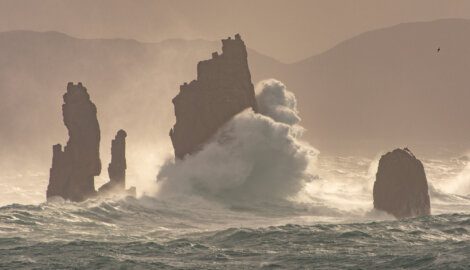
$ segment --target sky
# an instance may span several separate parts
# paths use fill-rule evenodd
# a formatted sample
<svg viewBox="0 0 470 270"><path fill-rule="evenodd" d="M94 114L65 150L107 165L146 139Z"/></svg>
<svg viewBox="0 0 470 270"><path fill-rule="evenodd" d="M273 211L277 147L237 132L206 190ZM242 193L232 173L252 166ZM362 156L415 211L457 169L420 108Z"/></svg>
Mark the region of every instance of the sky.
<svg viewBox="0 0 470 270"><path fill-rule="evenodd" d="M357 0L309 0L201 0L195 1L171 0L167 1L153 0L0 0L0 31L18 30L57 31L81 38L123 38L149 42L155 42L172 38L218 40L239 32L251 48L287 63L294 62L325 51L342 41L367 31L406 22L427 21L445 18L470 18L470 1L446 0Z"/></svg>

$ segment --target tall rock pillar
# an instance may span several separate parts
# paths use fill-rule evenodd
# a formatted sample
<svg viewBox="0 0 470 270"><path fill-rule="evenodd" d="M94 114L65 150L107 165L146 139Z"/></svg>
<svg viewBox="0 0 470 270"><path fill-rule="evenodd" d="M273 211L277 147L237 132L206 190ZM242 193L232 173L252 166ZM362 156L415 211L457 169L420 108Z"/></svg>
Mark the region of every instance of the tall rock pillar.
<svg viewBox="0 0 470 270"><path fill-rule="evenodd" d="M62 106L63 117L64 123L68 130L69 140L63 150L61 144L53 145L53 159L47 193L47 198L58 196L71 201L82 201L96 194L94 183L94 176L100 175L101 169L101 162L99 156L100 132L99 124L97 118L97 110L95 105L91 101L86 88L79 82L76 86L72 83L68 83L66 92L63 97L64 103Z"/></svg>
<svg viewBox="0 0 470 270"><path fill-rule="evenodd" d="M108 167L108 172L110 181L98 189L101 194L121 193L126 192L125 188L126 184L126 158L125 154L126 144L126 139L127 133L122 129L117 132L114 140L112 140L111 151L111 161ZM135 187L133 192L135 195ZM128 193L132 195L132 192Z"/></svg>

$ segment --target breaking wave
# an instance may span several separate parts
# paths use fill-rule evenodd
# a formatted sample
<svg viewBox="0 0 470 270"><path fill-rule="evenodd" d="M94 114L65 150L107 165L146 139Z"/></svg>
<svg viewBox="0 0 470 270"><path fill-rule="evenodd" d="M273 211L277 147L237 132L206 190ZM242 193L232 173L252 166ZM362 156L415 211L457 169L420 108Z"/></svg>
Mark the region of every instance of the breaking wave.
<svg viewBox="0 0 470 270"><path fill-rule="evenodd" d="M280 82L272 79L261 82L257 87L257 98L260 114L255 113L250 109L245 110L229 121L201 151L182 160L170 160L162 167L158 176L159 186L158 197L164 197L185 194L196 194L233 203L243 202L284 200L296 195L306 184L316 177L312 174L312 166L319 151L298 139L304 129L299 125L300 119L297 110L295 96Z"/></svg>

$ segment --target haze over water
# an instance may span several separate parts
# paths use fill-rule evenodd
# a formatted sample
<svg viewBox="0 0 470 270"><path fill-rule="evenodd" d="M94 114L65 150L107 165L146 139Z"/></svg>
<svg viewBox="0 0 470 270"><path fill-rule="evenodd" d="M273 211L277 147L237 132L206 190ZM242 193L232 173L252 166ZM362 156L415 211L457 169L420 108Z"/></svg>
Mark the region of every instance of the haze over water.
<svg viewBox="0 0 470 270"><path fill-rule="evenodd" d="M372 188L378 160L356 156L325 156L296 138L301 128L295 120L290 126L282 122L296 115L295 98L290 92L283 92L283 85L276 81L267 81L259 85L273 91L265 93L266 101L281 100L278 104L291 104L281 110L273 110L284 114L258 116L247 110L232 120L221 134L233 138L232 142L218 145L217 139L189 160L174 164L169 163L160 170L166 180L136 187L147 193L139 198L94 199L79 204L60 200L44 203L46 175L19 175L2 178L2 203L0 219L1 268L98 268L113 269L120 267L135 269L147 268L170 269L236 269L335 268L339 269L360 267L407 268L421 269L464 268L468 265L470 215L468 211L467 157L423 159L429 183L433 216L396 221L393 217L372 209ZM268 171L246 178L243 173L245 166L256 166L268 161ZM297 154L282 149L291 143L300 147ZM293 162L283 167L269 166L287 158ZM287 103L274 96L279 95L295 101ZM278 133L283 128L291 129L290 133ZM213 157L217 157L221 163L215 167ZM296 171L305 169L305 174L301 177ZM304 157L309 163L300 166ZM264 106L262 100L258 97L259 106ZM262 141L253 140L262 134ZM270 176L281 176L277 181ZM295 188L288 190L285 184Z"/></svg>
<svg viewBox="0 0 470 270"><path fill-rule="evenodd" d="M415 269L470 269L470 174L467 114L468 80L466 72L470 57L470 14L465 2L453 1L327 1L193 1L0 1L0 32L0 60L0 265L0 269ZM103 168L110 162L109 142L119 127L127 130L127 185L137 187L138 197L95 199L77 203L56 199L46 202L52 144L63 142L67 136L61 117L61 99L68 81L83 82L97 106L102 135L100 152ZM250 68L262 114L246 110L234 117L200 152L184 161L175 161L168 132L174 121L171 99L177 94L179 85L195 78L197 62L209 58L212 51L221 51L219 39L239 32L247 44ZM428 181L432 216L397 220L388 214L373 209L372 192L380 156L395 148L408 146L423 163ZM95 188L109 180L104 169L95 180Z"/></svg>

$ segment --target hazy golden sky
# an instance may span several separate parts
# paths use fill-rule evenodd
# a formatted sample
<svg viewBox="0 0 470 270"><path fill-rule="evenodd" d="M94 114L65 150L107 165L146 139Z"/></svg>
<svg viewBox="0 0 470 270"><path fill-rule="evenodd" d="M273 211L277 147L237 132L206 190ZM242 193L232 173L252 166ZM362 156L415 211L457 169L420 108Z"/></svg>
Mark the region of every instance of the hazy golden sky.
<svg viewBox="0 0 470 270"><path fill-rule="evenodd" d="M234 0L230 1L222 0L215 1L203 0L186 1L174 0L167 1L135 0L0 0L0 31L23 29L43 31L53 30L84 38L130 38L142 41L158 41L170 38L201 39L215 40L239 32L250 47L285 62L292 62L321 52L330 48L341 41L366 31L406 22L434 20L441 18L470 18L470 1L434 0L317 0L256 0L246 1Z"/></svg>

